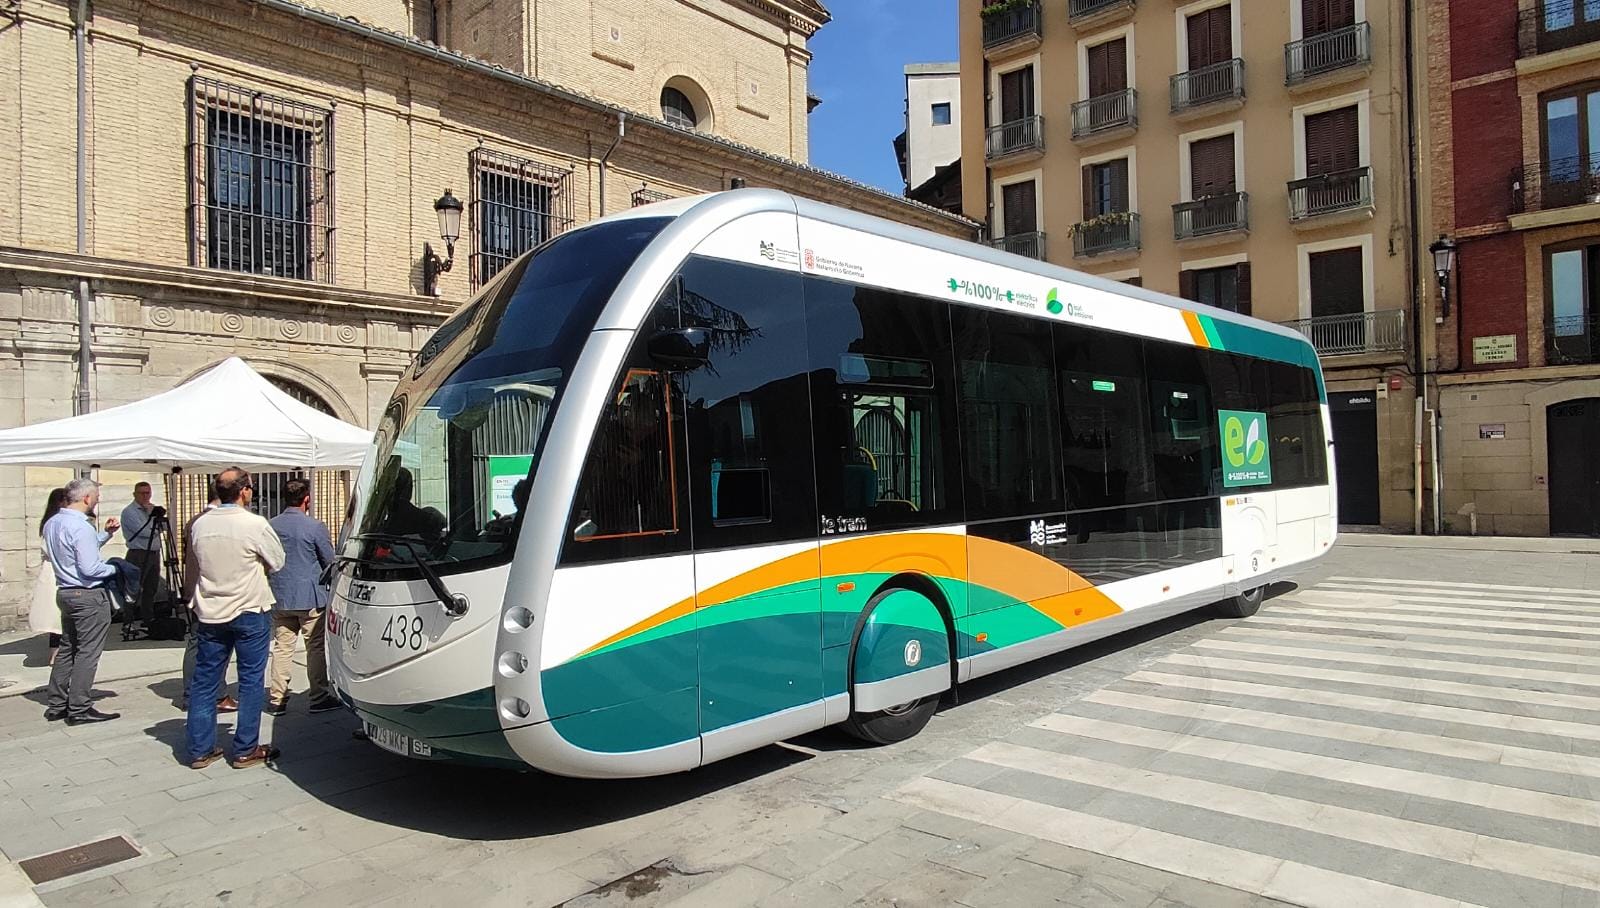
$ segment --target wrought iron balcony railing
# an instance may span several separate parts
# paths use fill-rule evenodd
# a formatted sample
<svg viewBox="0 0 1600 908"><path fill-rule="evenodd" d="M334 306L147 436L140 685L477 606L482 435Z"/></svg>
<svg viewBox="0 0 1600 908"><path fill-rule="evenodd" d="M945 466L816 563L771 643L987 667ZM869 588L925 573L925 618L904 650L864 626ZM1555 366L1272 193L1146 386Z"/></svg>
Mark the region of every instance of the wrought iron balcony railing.
<svg viewBox="0 0 1600 908"><path fill-rule="evenodd" d="M1573 47L1600 40L1600 15L1596 15L1594 0L1536 0L1530 7L1520 10L1518 17L1518 53L1520 57L1528 57Z"/></svg>
<svg viewBox="0 0 1600 908"><path fill-rule="evenodd" d="M1192 201L1176 203L1173 207L1175 240L1183 240L1238 231L1248 230L1248 192L1230 192Z"/></svg>
<svg viewBox="0 0 1600 908"><path fill-rule="evenodd" d="M1029 232L988 239L987 244L992 247L1007 252L1039 260L1045 260L1046 236L1042 231Z"/></svg>
<svg viewBox="0 0 1600 908"><path fill-rule="evenodd" d="M1135 5L1135 0L1069 0L1068 7L1068 14L1069 22L1076 23L1122 7L1132 11Z"/></svg>
<svg viewBox="0 0 1600 908"><path fill-rule="evenodd" d="M1590 203L1600 203L1600 153L1588 160L1578 157L1571 157L1549 162L1534 162L1514 172L1511 178L1512 214L1529 213Z"/></svg>
<svg viewBox="0 0 1600 908"><path fill-rule="evenodd" d="M1074 103L1072 107L1072 122L1073 138L1077 140L1123 128L1137 128L1138 122L1136 89L1129 88Z"/></svg>
<svg viewBox="0 0 1600 908"><path fill-rule="evenodd" d="M983 17L983 28L984 46L986 50L1026 39L1042 39L1042 12L1040 4L1036 2L1015 7Z"/></svg>
<svg viewBox="0 0 1600 908"><path fill-rule="evenodd" d="M1044 147L1043 132L1043 117L1033 116L991 127L987 130L986 143L987 158L992 161L1013 154L1030 151L1042 151Z"/></svg>
<svg viewBox="0 0 1600 908"><path fill-rule="evenodd" d="M1349 67L1365 65L1371 62L1371 29L1369 22L1362 22L1288 43L1285 47L1285 83L1294 86L1323 75Z"/></svg>
<svg viewBox="0 0 1600 908"><path fill-rule="evenodd" d="M1288 183L1289 214L1291 221L1299 221L1337 212L1369 207L1373 204L1371 167L1363 167L1295 180Z"/></svg>
<svg viewBox="0 0 1600 908"><path fill-rule="evenodd" d="M1244 61L1239 57L1219 63L1173 75L1170 80L1171 110L1175 113L1233 99L1242 99L1244 95Z"/></svg>
<svg viewBox="0 0 1600 908"><path fill-rule="evenodd" d="M1320 356L1329 356L1384 353L1403 353L1406 348L1406 312L1402 308L1378 311L1315 317L1285 322L1286 326L1298 331L1311 341Z"/></svg>
<svg viewBox="0 0 1600 908"><path fill-rule="evenodd" d="M1576 365L1600 362L1600 319L1593 315L1580 315L1548 319L1546 337L1547 365Z"/></svg>
<svg viewBox="0 0 1600 908"><path fill-rule="evenodd" d="M1140 216L1136 213L1118 213L1079 223L1073 230L1074 256L1084 258L1116 252L1137 250L1141 247L1140 228Z"/></svg>
<svg viewBox="0 0 1600 908"><path fill-rule="evenodd" d="M631 194L631 207L637 207L674 198L671 194L642 187Z"/></svg>

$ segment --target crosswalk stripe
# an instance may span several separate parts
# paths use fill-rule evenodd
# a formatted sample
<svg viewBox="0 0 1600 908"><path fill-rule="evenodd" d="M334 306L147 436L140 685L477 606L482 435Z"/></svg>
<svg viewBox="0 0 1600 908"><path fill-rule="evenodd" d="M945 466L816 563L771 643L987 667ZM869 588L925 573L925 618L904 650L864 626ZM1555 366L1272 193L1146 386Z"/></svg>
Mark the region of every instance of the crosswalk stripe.
<svg viewBox="0 0 1600 908"><path fill-rule="evenodd" d="M967 755L967 759L1268 823L1315 831L1353 842L1570 886L1600 888L1600 860L1568 851L1484 835L1302 799L1143 769L1127 768L1086 758L994 741Z"/></svg>
<svg viewBox="0 0 1600 908"><path fill-rule="evenodd" d="M1317 633L1296 633L1280 628L1259 627L1253 622L1229 626L1220 633L1223 638L1243 637L1268 641L1287 646L1293 646L1314 641L1330 643L1329 650L1315 650L1307 648L1307 652L1337 650L1343 654L1342 646L1355 645L1396 650L1471 656L1490 655L1525 661L1539 661L1561 666L1592 666L1600 668L1600 656L1584 656L1523 649L1505 645L1516 639L1495 635L1496 644L1473 645L1466 643L1448 644L1414 641L1397 641L1352 634Z"/></svg>
<svg viewBox="0 0 1600 908"><path fill-rule="evenodd" d="M1333 720L1304 717L1260 710L1113 690L1100 690L1083 697L1084 701L1121 710L1136 710L1188 720L1244 726L1261 730L1304 735L1357 744L1403 750L1450 758L1575 775L1600 779L1600 758L1591 756L1370 726Z"/></svg>
<svg viewBox="0 0 1600 908"><path fill-rule="evenodd" d="M1250 892L1318 908L1344 908L1352 904L1401 904L1422 908L1476 908L1460 901L1191 838L1175 835L1075 811L925 777L913 780L890 796L899 801L966 820Z"/></svg>
<svg viewBox="0 0 1600 908"><path fill-rule="evenodd" d="M1600 601L1600 595L1591 590L1566 588L1490 584L1470 582L1424 580L1404 578L1384 578L1333 576L1328 581L1363 584L1455 588L1473 591L1488 590L1533 593L1550 596L1573 595L1576 601Z"/></svg>
<svg viewBox="0 0 1600 908"><path fill-rule="evenodd" d="M1434 658L1409 652L1381 655L1337 649L1316 649L1278 644L1263 644L1237 641L1227 637L1195 641L1191 647L1208 651L1242 653L1387 666L1395 666L1425 670L1492 676L1499 678L1594 686L1600 692L1600 676L1563 671L1521 668ZM1437 648L1429 647L1416 652L1436 654ZM1264 663L1275 667L1282 663ZM1537 691L1520 691L1531 694Z"/></svg>
<svg viewBox="0 0 1600 908"><path fill-rule="evenodd" d="M1373 609L1386 609L1401 605L1456 609L1463 608L1497 614L1508 614L1514 617L1534 617L1549 620L1589 619L1600 622L1600 604L1582 606L1547 602L1543 600L1515 601L1499 599L1469 598L1458 596L1404 595L1386 592L1365 591L1349 588L1318 585L1298 592L1286 598L1298 599L1313 596Z"/></svg>
<svg viewBox="0 0 1600 908"><path fill-rule="evenodd" d="M1458 627L1464 622L1461 618L1406 614L1401 615L1384 612L1359 612L1278 600L1273 603L1273 610L1293 614L1356 621L1363 625L1388 626L1401 622L1448 627ZM1529 621L1516 621L1512 622L1473 620L1471 626L1485 629L1530 630L1585 635L1576 639L1581 643L1590 639L1600 642L1600 627L1592 631L1561 625L1551 625Z"/></svg>
<svg viewBox="0 0 1600 908"><path fill-rule="evenodd" d="M1462 707L1432 705L1403 699L1378 697L1184 675L1145 670L1127 676L1127 680L1180 688L1278 699L1401 716L1522 732L1600 741L1600 726L1568 721L1519 716Z"/></svg>
<svg viewBox="0 0 1600 908"><path fill-rule="evenodd" d="M1313 680L1321 680L1503 701L1513 705L1524 701L1512 698L1519 694L1533 699L1536 704L1576 710L1600 711L1600 697L1513 689L1506 686L1408 677L1375 670L1353 671L1276 663L1265 663L1204 654L1193 655L1179 653L1168 656L1161 664L1191 666L1208 670L1247 672Z"/></svg>
<svg viewBox="0 0 1600 908"><path fill-rule="evenodd" d="M1408 600L1492 603L1504 607L1520 607L1569 611L1600 615L1600 598L1590 599L1532 594L1518 598L1493 597L1492 593L1479 591L1413 587L1394 589L1386 587L1372 587L1343 583L1322 582L1305 589L1356 594L1369 598Z"/></svg>
<svg viewBox="0 0 1600 908"><path fill-rule="evenodd" d="M1510 635L1485 631L1465 631L1443 626L1427 627L1380 626L1364 621L1353 621L1348 616L1337 621L1318 617L1296 617L1294 612L1273 610L1251 618L1250 623L1256 626L1277 626L1323 628L1344 631L1361 628L1395 634L1415 635L1453 639L1493 641L1511 646L1533 643L1584 650L1584 654L1599 651L1582 640L1526 634Z"/></svg>
<svg viewBox="0 0 1600 908"><path fill-rule="evenodd" d="M1333 757L1205 737L1195 730L1180 733L1058 713L1030 722L1033 727L1110 742L1199 757L1272 771L1285 771L1379 789L1511 812L1546 819L1600 828L1600 802L1590 800Z"/></svg>

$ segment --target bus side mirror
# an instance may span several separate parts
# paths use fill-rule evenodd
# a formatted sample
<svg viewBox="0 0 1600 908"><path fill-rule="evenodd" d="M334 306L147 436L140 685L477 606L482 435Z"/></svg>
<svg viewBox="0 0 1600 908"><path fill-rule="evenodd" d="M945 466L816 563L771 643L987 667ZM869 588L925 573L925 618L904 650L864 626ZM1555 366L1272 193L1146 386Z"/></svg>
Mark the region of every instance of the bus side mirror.
<svg viewBox="0 0 1600 908"><path fill-rule="evenodd" d="M677 328L660 330L649 339L647 347L648 354L655 363L670 371L692 371L708 364L711 350L710 331L704 327Z"/></svg>

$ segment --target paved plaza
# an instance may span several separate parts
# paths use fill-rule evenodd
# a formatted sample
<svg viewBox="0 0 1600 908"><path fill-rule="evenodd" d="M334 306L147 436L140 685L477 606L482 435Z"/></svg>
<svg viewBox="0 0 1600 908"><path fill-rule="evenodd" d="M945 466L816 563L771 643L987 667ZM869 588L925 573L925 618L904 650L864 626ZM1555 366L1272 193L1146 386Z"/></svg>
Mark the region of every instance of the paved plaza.
<svg viewBox="0 0 1600 908"><path fill-rule="evenodd" d="M175 671L161 671L161 654L139 654L151 675L101 683L122 721L73 729L46 723L28 682L0 691L0 849L11 863L120 834L137 846L138 857L32 887L12 865L0 879L0 903L26 905L662 905L1267 906L1600 906L1600 547L1584 540L1421 540L1353 536L1249 620L1215 620L1198 612L966 685L919 738L875 749L828 730L675 777L598 783L407 762L352 738L349 714L306 715L302 696L284 718L264 720L283 755L275 769L185 768L174 757L183 726Z"/></svg>

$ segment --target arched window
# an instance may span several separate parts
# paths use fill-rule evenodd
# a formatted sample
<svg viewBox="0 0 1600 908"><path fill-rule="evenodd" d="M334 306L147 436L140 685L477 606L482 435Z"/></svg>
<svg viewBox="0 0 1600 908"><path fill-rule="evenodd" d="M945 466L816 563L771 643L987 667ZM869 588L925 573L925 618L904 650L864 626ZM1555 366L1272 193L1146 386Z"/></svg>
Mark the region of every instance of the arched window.
<svg viewBox="0 0 1600 908"><path fill-rule="evenodd" d="M693 104L685 93L675 88L667 87L662 90L660 102L664 119L670 124L689 129L694 129L698 126L699 118Z"/></svg>
<svg viewBox="0 0 1600 908"><path fill-rule="evenodd" d="M268 376L268 380L271 384L297 401L331 416L337 415L332 408L320 395L303 385L294 381L276 376Z"/></svg>

